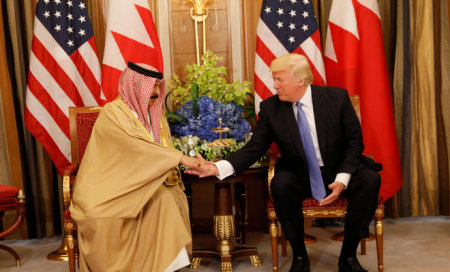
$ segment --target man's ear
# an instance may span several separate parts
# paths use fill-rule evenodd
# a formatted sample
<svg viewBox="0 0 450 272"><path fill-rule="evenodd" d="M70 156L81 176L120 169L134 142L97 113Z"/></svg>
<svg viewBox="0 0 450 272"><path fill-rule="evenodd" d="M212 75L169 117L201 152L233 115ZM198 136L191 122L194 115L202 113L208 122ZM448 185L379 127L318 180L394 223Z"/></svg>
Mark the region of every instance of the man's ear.
<svg viewBox="0 0 450 272"><path fill-rule="evenodd" d="M298 81L298 86L301 87L306 85L306 79L305 78L303 79Z"/></svg>

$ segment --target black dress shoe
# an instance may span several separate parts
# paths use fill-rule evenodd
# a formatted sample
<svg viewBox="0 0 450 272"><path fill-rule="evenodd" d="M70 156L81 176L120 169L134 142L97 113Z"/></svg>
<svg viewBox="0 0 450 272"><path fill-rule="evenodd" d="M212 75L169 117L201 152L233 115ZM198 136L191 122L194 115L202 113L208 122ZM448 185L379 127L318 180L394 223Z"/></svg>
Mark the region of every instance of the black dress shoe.
<svg viewBox="0 0 450 272"><path fill-rule="evenodd" d="M289 272L310 272L310 266L309 259L306 257L295 257L294 255L294 257L291 268L290 268Z"/></svg>
<svg viewBox="0 0 450 272"><path fill-rule="evenodd" d="M339 272L369 272L363 268L358 261L356 257L349 257L344 260L339 260L338 266L339 268Z"/></svg>

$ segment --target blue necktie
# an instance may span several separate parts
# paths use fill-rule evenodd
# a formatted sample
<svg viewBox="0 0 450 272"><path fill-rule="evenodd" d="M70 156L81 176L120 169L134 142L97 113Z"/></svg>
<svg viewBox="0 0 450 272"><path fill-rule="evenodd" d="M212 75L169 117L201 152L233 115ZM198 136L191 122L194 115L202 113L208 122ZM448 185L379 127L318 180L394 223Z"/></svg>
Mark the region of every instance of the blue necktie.
<svg viewBox="0 0 450 272"><path fill-rule="evenodd" d="M305 112L302 109L302 103L297 101L296 105L298 109L297 114L297 122L299 129L301 137L303 148L306 156L308 167L312 196L315 199L319 201L323 199L326 194L322 177L318 163L313 141L308 123Z"/></svg>

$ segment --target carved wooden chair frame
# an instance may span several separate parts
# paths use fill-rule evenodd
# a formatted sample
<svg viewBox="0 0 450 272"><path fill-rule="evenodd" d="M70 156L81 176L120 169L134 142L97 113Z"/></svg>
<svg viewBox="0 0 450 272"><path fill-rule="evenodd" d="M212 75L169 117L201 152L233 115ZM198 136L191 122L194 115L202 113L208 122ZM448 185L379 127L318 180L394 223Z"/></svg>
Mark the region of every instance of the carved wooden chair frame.
<svg viewBox="0 0 450 272"><path fill-rule="evenodd" d="M7 186L11 188L16 195L15 196L7 197L0 207L0 224L2 223L1 219L6 211L16 211L16 218L12 224L8 228L0 230L0 239L5 237L17 230L25 219L26 215L26 209L25 204L26 206L25 196L22 190L20 190L15 187L7 185L0 185L5 187ZM16 262L16 266L20 266L21 262L20 257L16 251L10 247L5 245L0 244L0 248L8 252L15 258Z"/></svg>
<svg viewBox="0 0 450 272"><path fill-rule="evenodd" d="M79 122L82 122L77 118L79 114L97 114L96 119L101 110L101 107L70 107L69 110L70 135L71 139L71 147L72 165L65 169L63 180L63 195L65 211L64 212L64 227L66 234L67 250L70 272L75 272L75 261L78 257L78 246L76 240L76 234L77 226L75 221L71 218L69 208L71 202L72 186L75 179L80 162L87 144L87 142L79 142ZM91 119L85 128L84 137L90 136L93 127L92 118Z"/></svg>

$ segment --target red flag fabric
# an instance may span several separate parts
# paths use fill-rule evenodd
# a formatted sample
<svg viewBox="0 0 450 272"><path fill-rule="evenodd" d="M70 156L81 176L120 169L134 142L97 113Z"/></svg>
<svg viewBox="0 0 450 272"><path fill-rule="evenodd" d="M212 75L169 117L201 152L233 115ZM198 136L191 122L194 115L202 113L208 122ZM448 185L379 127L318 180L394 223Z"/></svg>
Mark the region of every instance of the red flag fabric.
<svg viewBox="0 0 450 272"><path fill-rule="evenodd" d="M285 1L274 1L264 0L257 28L257 38L256 47L254 83L255 89L255 112L259 113L259 103L263 100L275 94L276 90L273 87L273 80L269 68L272 61L279 56L291 53L297 53L302 54L308 58L314 77L314 84L319 85L325 85L326 81L325 70L322 55L320 35L312 4L309 0L299 1L295 0Z"/></svg>
<svg viewBox="0 0 450 272"><path fill-rule="evenodd" d="M381 173L382 181L380 196L384 201L390 198L402 186L402 177L394 119L392 99L386 65L381 28L381 23L377 0L342 0L333 2L329 18L325 54L325 63L328 85L346 88L351 95L360 95L361 123L365 148L365 154L373 155L374 159L383 165Z"/></svg>
<svg viewBox="0 0 450 272"><path fill-rule="evenodd" d="M101 75L94 36L84 1L69 1L65 3L58 1L43 0L37 3L34 24L34 32L30 57L30 63L26 96L25 119L25 124L28 129L44 147L51 157L61 175L65 167L71 165L70 135L69 128L69 113L68 108L72 106L92 106L104 104L105 98L100 87Z"/></svg>
<svg viewBox="0 0 450 272"><path fill-rule="evenodd" d="M108 101L114 100L118 94L118 82L121 74L127 65L128 61L135 63L142 63L150 65L156 68L159 72L163 73L163 65L162 54L156 29L153 20L149 5L147 0L111 0L109 3L107 21L107 26L105 42L105 46L102 69L102 87Z"/></svg>

